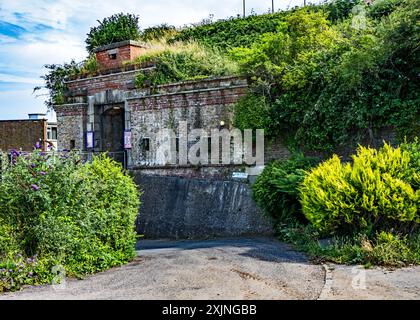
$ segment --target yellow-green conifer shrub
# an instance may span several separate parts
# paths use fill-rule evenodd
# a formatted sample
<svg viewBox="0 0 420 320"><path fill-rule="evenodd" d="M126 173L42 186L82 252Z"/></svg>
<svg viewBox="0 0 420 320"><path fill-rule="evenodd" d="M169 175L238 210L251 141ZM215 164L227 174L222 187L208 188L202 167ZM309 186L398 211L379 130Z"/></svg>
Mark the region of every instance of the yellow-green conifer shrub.
<svg viewBox="0 0 420 320"><path fill-rule="evenodd" d="M420 204L420 193L412 179L413 174L418 174L420 168L412 163L411 152L385 144L381 149L377 150L371 148L359 147L357 153L353 158L353 162L344 165L336 155L312 170L306 177L300 189L303 212L310 222L322 232L343 234L358 231L364 231L371 232L379 230L411 231L417 228L420 222L419 208Z"/></svg>

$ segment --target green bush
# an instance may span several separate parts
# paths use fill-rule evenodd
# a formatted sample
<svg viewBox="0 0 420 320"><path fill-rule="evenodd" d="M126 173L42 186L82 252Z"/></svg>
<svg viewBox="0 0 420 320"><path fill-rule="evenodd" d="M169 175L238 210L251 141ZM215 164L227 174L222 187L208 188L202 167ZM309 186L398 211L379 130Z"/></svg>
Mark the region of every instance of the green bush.
<svg viewBox="0 0 420 320"><path fill-rule="evenodd" d="M77 154L69 153L59 156L50 156L40 152L29 155L20 155L15 151L13 163L6 171L0 186L0 230L7 231L1 236L7 240L0 247L0 262L15 261L11 256L18 254L30 258L35 257L41 266L63 265L68 275L77 276L102 270L125 263L134 257L136 236L134 225L139 205L139 195L136 186L130 177L121 171L121 166L105 156L95 157L91 163L83 164ZM38 274L38 278L46 280L51 278L51 268L40 269L46 272ZM16 268L14 274L25 274L27 267Z"/></svg>
<svg viewBox="0 0 420 320"><path fill-rule="evenodd" d="M307 222L301 211L301 206L299 202L299 194L298 187L303 180L305 175L305 171L318 163L318 159L305 157L300 154L295 154L288 160L273 162L266 167L253 186L253 196L259 206L263 209L265 213L273 218L277 228L286 225L290 225L297 222L303 223Z"/></svg>
<svg viewBox="0 0 420 320"><path fill-rule="evenodd" d="M416 165L411 157L411 152L385 144L380 150L360 147L353 159L353 163L343 164L336 155L312 170L305 178L300 188L303 212L310 222L322 232L336 234L353 234L357 232L364 232L368 234L378 231L399 231L406 234L418 229L420 221L419 209L420 205L420 191L413 182L412 173L419 174L420 166ZM404 147L409 150L414 149L418 150L418 147ZM412 144L418 144L417 140Z"/></svg>
<svg viewBox="0 0 420 320"><path fill-rule="evenodd" d="M82 73L91 74L96 72L99 68L99 66L96 59L96 55L90 55L83 63L83 64L80 71Z"/></svg>
<svg viewBox="0 0 420 320"><path fill-rule="evenodd" d="M373 18L378 19L388 15L394 11L402 2L404 0L377 0L373 2L373 4L369 7L368 12L369 16Z"/></svg>
<svg viewBox="0 0 420 320"><path fill-rule="evenodd" d="M20 289L24 285L35 285L49 283L53 280L54 276L51 271L54 266L58 262L53 259L49 258L38 259L37 257L26 258L20 254L14 254L0 260L0 293L6 291L15 291Z"/></svg>

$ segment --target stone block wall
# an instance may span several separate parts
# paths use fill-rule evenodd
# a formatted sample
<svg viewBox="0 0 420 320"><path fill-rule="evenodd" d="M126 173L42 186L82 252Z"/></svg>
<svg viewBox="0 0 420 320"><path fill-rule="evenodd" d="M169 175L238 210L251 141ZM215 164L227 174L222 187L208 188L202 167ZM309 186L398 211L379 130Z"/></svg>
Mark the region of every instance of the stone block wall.
<svg viewBox="0 0 420 320"><path fill-rule="evenodd" d="M212 129L233 129L233 108L236 102L248 92L248 80L242 77L232 76L216 77L161 85L154 87L134 88L135 77L140 70L131 70L85 78L74 79L67 82L67 98L68 104L56 107L58 115L59 149L69 148L71 141L75 141L75 147L83 149L85 132L90 128L95 131L95 151L102 151L103 144L99 143L101 138L101 113L110 106L117 106L125 108L125 129L131 130L131 143L132 147L127 156L130 167L149 171L154 169L154 174L207 178L226 179L232 171L245 171L244 168L227 169L222 166L214 165L207 165L170 166L157 156L156 151L159 146L151 143L148 150L143 146L146 140L155 142L156 134L162 129L172 129L179 138L179 121L187 121L189 133L192 129L204 129L210 138ZM273 144L266 144L265 160L288 158L289 153L281 141L277 141ZM232 161L235 156L233 146L231 146L230 154ZM188 147L195 143L189 142Z"/></svg>
<svg viewBox="0 0 420 320"><path fill-rule="evenodd" d="M55 106L55 110L57 115L57 120L58 150L69 149L74 148L80 150L84 150L85 145L84 140L85 125L87 120L87 104L80 103L78 104L69 104L65 105Z"/></svg>
<svg viewBox="0 0 420 320"><path fill-rule="evenodd" d="M204 129L210 138L211 129L231 129L233 120L233 105L247 93L247 80L235 77L225 77L202 81L186 82L157 87L158 94L136 97L127 99L131 114L132 148L132 162L134 166L161 166L167 164L159 160L156 153L158 146L151 144L149 150L143 151L142 140L147 138L154 142L159 131L164 128L174 130L176 135L179 130L179 121L186 121L188 130L197 129ZM224 126L220 127L223 120Z"/></svg>

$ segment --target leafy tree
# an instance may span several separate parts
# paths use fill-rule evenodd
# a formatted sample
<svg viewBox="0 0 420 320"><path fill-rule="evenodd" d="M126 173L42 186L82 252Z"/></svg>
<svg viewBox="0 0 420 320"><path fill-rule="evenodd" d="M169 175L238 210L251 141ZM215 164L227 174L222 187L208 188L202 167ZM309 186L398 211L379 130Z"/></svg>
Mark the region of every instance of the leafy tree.
<svg viewBox="0 0 420 320"><path fill-rule="evenodd" d="M44 103L50 108L54 105L56 105L64 103L64 95L66 87L65 84L65 79L70 76L80 73L81 69L81 63L76 63L73 59L70 63L45 65L44 67L48 69L48 73L41 77L45 82L45 84L43 87L39 86L34 88L34 92L35 92L44 88L49 91L48 99Z"/></svg>
<svg viewBox="0 0 420 320"><path fill-rule="evenodd" d="M86 41L88 53L93 53L94 48L116 42L127 40L137 40L140 36L139 21L139 17L133 14L127 14L119 13L106 18L101 21L98 20L99 25L91 28Z"/></svg>

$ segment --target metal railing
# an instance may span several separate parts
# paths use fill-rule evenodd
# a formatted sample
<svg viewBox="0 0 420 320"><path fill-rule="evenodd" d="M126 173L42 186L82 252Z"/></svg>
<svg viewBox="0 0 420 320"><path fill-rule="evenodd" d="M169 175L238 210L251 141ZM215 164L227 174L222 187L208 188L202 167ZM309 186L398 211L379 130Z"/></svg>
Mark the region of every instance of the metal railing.
<svg viewBox="0 0 420 320"><path fill-rule="evenodd" d="M78 151L74 150L70 151L78 156L79 156L82 162L91 162L94 156L99 156L97 155L105 154L117 162L121 163L124 169L127 169L127 155L126 151L110 152L96 152ZM12 152L4 152L0 150L0 181L2 178L3 174L9 165L12 163L13 159ZM69 151L47 151L43 153L51 158L63 156L69 154ZM29 155L34 152L19 152L20 155Z"/></svg>

